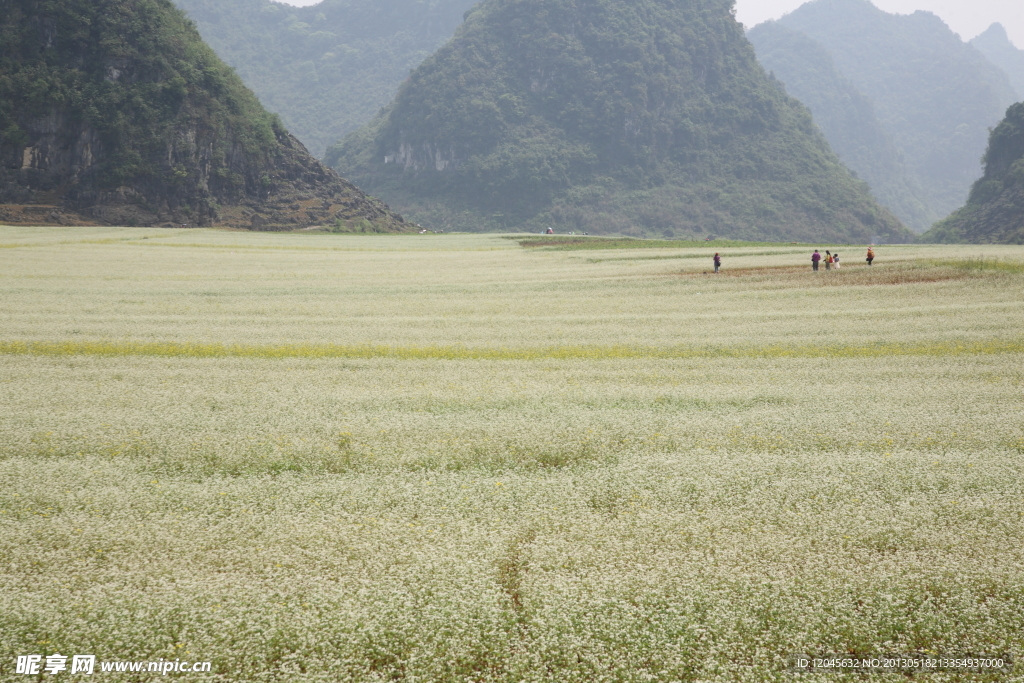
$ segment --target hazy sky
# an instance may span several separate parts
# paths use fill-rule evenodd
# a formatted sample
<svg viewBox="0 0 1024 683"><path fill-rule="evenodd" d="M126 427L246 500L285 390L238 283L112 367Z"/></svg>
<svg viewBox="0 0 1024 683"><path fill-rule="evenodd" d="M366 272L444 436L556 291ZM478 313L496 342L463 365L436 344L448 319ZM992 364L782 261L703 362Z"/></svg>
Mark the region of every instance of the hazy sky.
<svg viewBox="0 0 1024 683"><path fill-rule="evenodd" d="M1000 22L1005 26L1011 39L1019 47L1024 48L1024 0L873 0L877 7L892 13L909 14L917 10L930 11L940 17L965 40L969 40L983 31L994 22ZM737 0L737 16L748 28L768 19L777 18L803 4L807 0ZM290 4L300 6L317 4L320 0L282 0Z"/></svg>

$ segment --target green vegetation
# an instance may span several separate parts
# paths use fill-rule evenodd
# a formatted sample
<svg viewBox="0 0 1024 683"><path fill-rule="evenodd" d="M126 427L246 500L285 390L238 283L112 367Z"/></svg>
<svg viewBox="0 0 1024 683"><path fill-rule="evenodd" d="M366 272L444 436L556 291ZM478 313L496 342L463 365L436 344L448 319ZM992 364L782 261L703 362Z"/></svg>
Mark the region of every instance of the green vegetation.
<svg viewBox="0 0 1024 683"><path fill-rule="evenodd" d="M267 683L583 683L1002 682L1019 680L1023 670L978 676L962 672L793 675L786 659L794 653L1024 653L1024 246L879 246L873 268L845 253L842 270L816 273L789 247L723 247L723 274L708 276L708 246L637 249L643 255L701 254L707 260L590 262L588 253L526 249L498 235L385 236L162 229L0 227L0 406L0 648L4 680ZM93 654L101 661L212 661L207 676L14 674L16 655Z"/></svg>
<svg viewBox="0 0 1024 683"><path fill-rule="evenodd" d="M989 128L997 124L1006 108L1017 99L1005 73L951 31L937 16L926 12L903 15L889 14L875 7L869 0L813 0L777 21L782 27L803 33L827 51L839 73L870 102L887 135L879 138L867 118L863 120L860 157L876 156L890 166L892 161L888 138L895 142L913 182L924 189L926 213L917 214L912 224L919 227L921 218L946 216L965 201L972 181L981 175L980 162ZM820 64L792 62L783 80L799 88L802 81L813 83ZM899 182L886 189L876 180L874 190L888 202L900 197L899 214L917 201ZM851 104L842 99L818 110L841 109ZM844 149L848 143L836 141L835 148Z"/></svg>
<svg viewBox="0 0 1024 683"><path fill-rule="evenodd" d="M1002 69L1007 75L1016 92L1017 100L1024 100L1024 51L1016 47L1010 40L1004 27L998 23L994 23L984 32L970 41L970 44L980 51L994 64Z"/></svg>
<svg viewBox="0 0 1024 683"><path fill-rule="evenodd" d="M522 247L559 251L576 251L636 249L689 249L696 248L719 249L744 246L779 246L773 242L759 242L736 240L715 240L707 241L650 239L550 235L541 235L537 236L509 236L505 238L517 241Z"/></svg>
<svg viewBox="0 0 1024 683"><path fill-rule="evenodd" d="M984 157L985 175L973 185L967 204L921 237L923 241L946 243L966 242L981 243L1024 244L1024 103L1017 103L1009 108L1004 119L991 133L988 149Z"/></svg>
<svg viewBox="0 0 1024 683"><path fill-rule="evenodd" d="M378 223L362 218L354 219L337 219L330 227L330 232L338 234L354 233L371 234L386 233L390 232L388 223Z"/></svg>
<svg viewBox="0 0 1024 683"><path fill-rule="evenodd" d="M1024 264L995 257L991 258L980 257L965 259L947 259L933 260L931 264L941 267L951 267L972 272L986 272L990 271L999 272L1024 273Z"/></svg>
<svg viewBox="0 0 1024 683"><path fill-rule="evenodd" d="M759 62L783 83L787 92L806 105L834 151L845 164L870 185L873 194L882 205L893 211L906 225L919 232L928 229L940 216L928 206L929 202L918 182L908 170L901 151L877 116L872 101L861 93L836 67L831 55L824 47L806 35L773 20L757 26L746 34L756 50Z"/></svg>
<svg viewBox="0 0 1024 683"><path fill-rule="evenodd" d="M341 220L366 219L398 231L403 222L308 155L274 115L267 112L237 76L203 42L193 24L167 0L7 0L0 15L0 203L50 205L84 214L95 221L125 225L220 224L264 230L286 229Z"/></svg>
<svg viewBox="0 0 1024 683"><path fill-rule="evenodd" d="M802 106L790 98L760 68L727 0L640 0L636 2L488 0L473 9L452 40L414 72L391 105L374 122L329 150L326 161L418 222L445 229L488 230L558 226L563 230L697 238L711 233L741 239L867 241L878 234L890 242L906 240L910 235L840 164Z"/></svg>
<svg viewBox="0 0 1024 683"><path fill-rule="evenodd" d="M4 167L22 168L21 150L33 139L40 120L66 124L69 130L59 132L73 139L76 132L95 139L97 164L88 170L95 189L103 190L138 182L154 186L183 187L195 182L194 170L180 163L160 163L180 131L193 126L211 147L207 154L218 168L213 181L244 193L247 179L236 177L226 160L232 154L266 156L277 150L277 136L286 134L277 119L263 109L253 95L201 40L193 27L167 0L9 0L0 19L0 138ZM50 189L41 178L42 189Z"/></svg>
<svg viewBox="0 0 1024 683"><path fill-rule="evenodd" d="M451 37L465 13L477 0L324 0L315 5L299 8L268 0L174 0L193 19L204 38L258 96L263 104L280 115L290 130L319 158L328 146L372 119L390 100L411 71Z"/></svg>

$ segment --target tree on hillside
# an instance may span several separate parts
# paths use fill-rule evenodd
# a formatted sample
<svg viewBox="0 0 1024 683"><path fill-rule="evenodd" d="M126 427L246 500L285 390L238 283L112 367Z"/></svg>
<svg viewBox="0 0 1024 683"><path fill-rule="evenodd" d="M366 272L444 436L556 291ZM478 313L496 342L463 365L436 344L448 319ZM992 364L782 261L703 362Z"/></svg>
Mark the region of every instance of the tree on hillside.
<svg viewBox="0 0 1024 683"><path fill-rule="evenodd" d="M414 72L388 108L374 122L330 150L326 160L421 222L465 229L541 228L548 225L636 234L714 234L775 239L817 238L858 239L884 233L891 240L907 239L908 233L837 160L806 111L763 71L733 14L731 0L487 0L473 9L452 40Z"/></svg>
<svg viewBox="0 0 1024 683"><path fill-rule="evenodd" d="M0 202L56 204L103 222L127 224L224 224L265 229L293 227L356 217L370 219L389 229L401 229L401 220L313 158L205 43L183 13L166 0L2 0L0 16Z"/></svg>
<svg viewBox="0 0 1024 683"><path fill-rule="evenodd" d="M889 14L877 8L868 0L813 0L781 18L778 23L809 36L827 50L839 72L872 102L878 119L898 145L908 169L926 194L929 213L943 217L963 203L972 182L982 174L980 162L990 127L996 125L1016 97L1005 73L960 38L934 14L919 11L909 15Z"/></svg>
<svg viewBox="0 0 1024 683"><path fill-rule="evenodd" d="M822 45L801 32L786 27L778 22L769 21L755 27L746 34L755 47L760 63L783 82L787 92L809 107L817 124L841 160L870 185L873 195L910 227L921 232L930 227L939 216L928 207L928 199L920 185L909 170L892 136L878 118L872 101L858 90L836 67L831 55Z"/></svg>
<svg viewBox="0 0 1024 683"><path fill-rule="evenodd" d="M920 238L926 242L948 242L1024 244L1024 103L1016 103L1009 108L1004 119L992 132L984 159L985 175L973 185L967 204Z"/></svg>

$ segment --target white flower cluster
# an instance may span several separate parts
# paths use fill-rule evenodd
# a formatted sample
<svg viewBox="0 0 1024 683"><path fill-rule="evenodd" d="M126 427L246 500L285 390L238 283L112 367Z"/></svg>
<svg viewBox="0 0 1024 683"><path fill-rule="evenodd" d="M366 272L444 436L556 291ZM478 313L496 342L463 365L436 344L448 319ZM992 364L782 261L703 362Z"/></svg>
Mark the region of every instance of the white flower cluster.
<svg viewBox="0 0 1024 683"><path fill-rule="evenodd" d="M950 247L881 248L871 274L847 261L828 286L792 269L793 248L742 247L717 278L702 275L690 250L526 251L499 236L349 237L104 229L0 230L5 341L130 340L269 344L314 342L514 348L566 344L611 349L606 358L513 360L251 358L4 354L0 383L0 649L13 656L0 678L16 680L13 655L91 652L101 659L212 661L214 681L785 681L789 655L808 652L1018 653L1024 644L1024 355L1014 350L1024 319L1024 275L964 266ZM619 345L719 348L793 346L801 353L673 358L615 357ZM848 350L879 342L921 345L913 355L869 357ZM1000 248L999 258L1024 260L1024 248Z"/></svg>

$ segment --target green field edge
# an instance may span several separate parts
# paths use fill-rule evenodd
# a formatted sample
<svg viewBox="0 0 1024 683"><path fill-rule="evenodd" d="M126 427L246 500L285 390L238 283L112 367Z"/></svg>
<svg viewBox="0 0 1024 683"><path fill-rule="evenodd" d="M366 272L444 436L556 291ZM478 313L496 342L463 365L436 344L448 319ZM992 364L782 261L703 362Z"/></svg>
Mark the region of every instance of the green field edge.
<svg viewBox="0 0 1024 683"><path fill-rule="evenodd" d="M548 251L574 251L640 249L689 249L698 248L711 250L740 247L768 247L787 248L796 246L812 248L821 243L781 242L718 239L711 241L703 240L656 239L613 236L527 235L514 234L501 236L505 239L516 241L521 247L533 250ZM835 245L852 247L854 245Z"/></svg>
<svg viewBox="0 0 1024 683"><path fill-rule="evenodd" d="M74 342L0 341L0 355L61 356L226 358L297 359L362 359L385 358L408 360L479 360L512 361L553 360L749 358L860 358L894 356L950 356L1016 353L1024 352L1024 340L989 340L974 342L943 341L914 344L888 343L837 345L778 345L723 347L656 347L604 345L556 346L529 348L476 348L456 346L322 345L286 344L280 345L255 345L179 342Z"/></svg>

